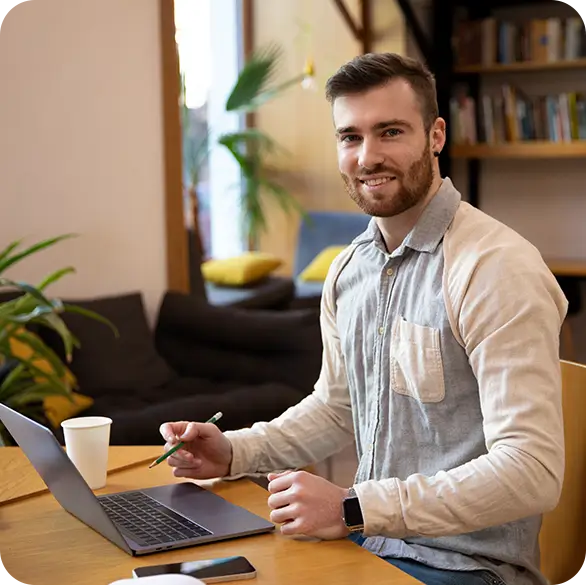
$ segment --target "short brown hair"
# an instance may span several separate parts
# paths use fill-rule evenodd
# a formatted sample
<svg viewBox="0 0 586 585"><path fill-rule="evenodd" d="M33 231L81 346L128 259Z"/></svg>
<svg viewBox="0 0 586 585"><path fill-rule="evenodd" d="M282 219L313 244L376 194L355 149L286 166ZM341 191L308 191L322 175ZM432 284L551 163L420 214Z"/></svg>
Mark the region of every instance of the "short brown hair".
<svg viewBox="0 0 586 585"><path fill-rule="evenodd" d="M401 78L407 81L417 96L419 101L425 129L427 133L439 115L435 79L433 75L422 62L393 53L368 53L357 57L342 66L326 83L326 98L332 104L336 98L346 95L360 93L381 86L394 79Z"/></svg>

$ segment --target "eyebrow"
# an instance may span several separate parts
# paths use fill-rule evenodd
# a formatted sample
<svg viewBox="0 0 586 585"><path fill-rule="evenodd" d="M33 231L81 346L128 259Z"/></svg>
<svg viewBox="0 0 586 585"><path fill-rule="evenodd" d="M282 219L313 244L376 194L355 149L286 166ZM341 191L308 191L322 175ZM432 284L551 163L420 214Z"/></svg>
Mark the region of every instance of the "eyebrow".
<svg viewBox="0 0 586 585"><path fill-rule="evenodd" d="M391 120L379 122L372 126L371 129L372 131L376 131L384 129L389 127L396 126L402 126L411 129L412 125L408 121L399 119L391 119ZM344 134L359 133L359 129L355 126L348 126L344 127L336 128L336 135Z"/></svg>

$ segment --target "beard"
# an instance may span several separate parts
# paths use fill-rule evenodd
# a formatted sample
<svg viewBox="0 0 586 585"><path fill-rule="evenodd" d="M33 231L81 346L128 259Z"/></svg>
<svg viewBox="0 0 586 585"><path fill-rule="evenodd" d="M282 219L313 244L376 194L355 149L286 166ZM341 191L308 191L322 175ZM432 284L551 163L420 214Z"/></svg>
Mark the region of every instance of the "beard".
<svg viewBox="0 0 586 585"><path fill-rule="evenodd" d="M362 184L359 180L342 173L341 175L348 193L352 200L367 214L373 217L392 217L400 214L415 206L426 198L433 182L433 168L431 158L431 150L428 143L419 159L412 163L405 172L380 164L363 174L363 176L385 173L397 177L389 183L387 192L369 194L364 192Z"/></svg>

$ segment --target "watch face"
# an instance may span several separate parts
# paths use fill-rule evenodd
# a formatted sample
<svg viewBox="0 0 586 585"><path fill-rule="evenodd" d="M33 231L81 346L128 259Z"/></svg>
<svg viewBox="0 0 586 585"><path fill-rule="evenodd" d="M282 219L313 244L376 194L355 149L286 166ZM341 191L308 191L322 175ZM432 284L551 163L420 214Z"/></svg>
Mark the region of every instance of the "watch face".
<svg viewBox="0 0 586 585"><path fill-rule="evenodd" d="M359 500L356 496L355 498L351 498L345 499L343 504L344 512L344 520L346 525L350 527L355 526L362 526L364 522L362 512L360 506Z"/></svg>

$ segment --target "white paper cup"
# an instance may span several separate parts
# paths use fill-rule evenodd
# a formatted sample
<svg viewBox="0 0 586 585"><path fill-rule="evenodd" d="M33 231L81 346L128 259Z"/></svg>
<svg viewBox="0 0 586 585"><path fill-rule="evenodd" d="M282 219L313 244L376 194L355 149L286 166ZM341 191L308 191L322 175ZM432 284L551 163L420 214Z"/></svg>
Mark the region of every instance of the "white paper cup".
<svg viewBox="0 0 586 585"><path fill-rule="evenodd" d="M111 419L106 417L92 416L67 419L61 423L64 433L67 454L91 489L94 490L106 486L107 469L110 433Z"/></svg>

